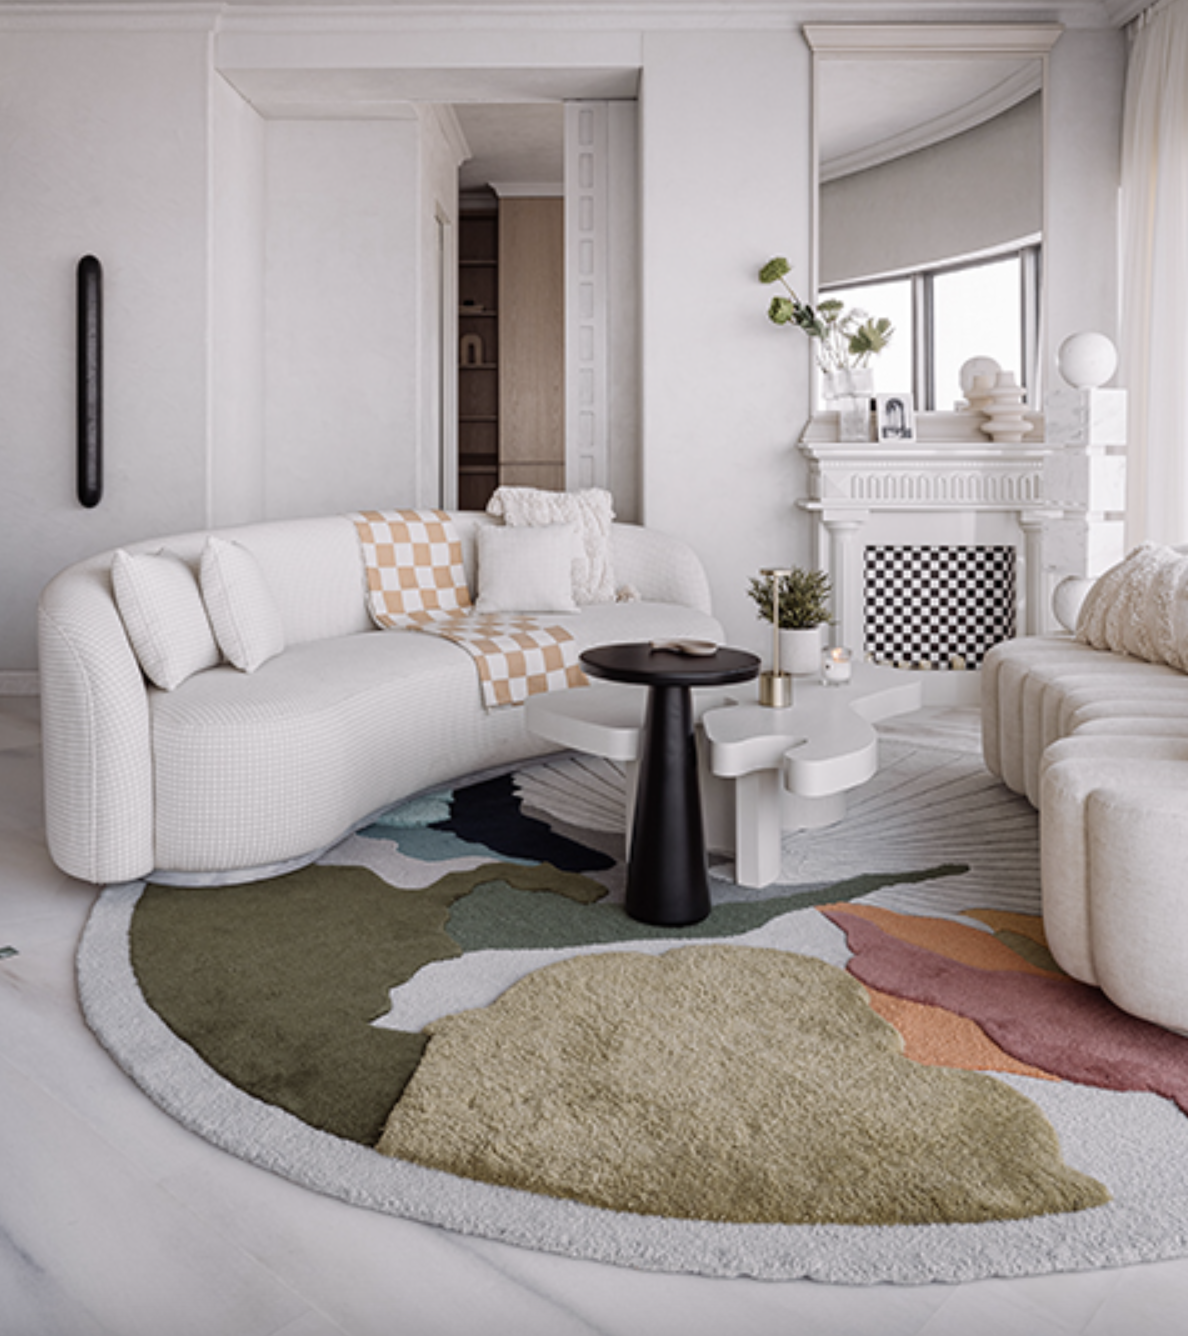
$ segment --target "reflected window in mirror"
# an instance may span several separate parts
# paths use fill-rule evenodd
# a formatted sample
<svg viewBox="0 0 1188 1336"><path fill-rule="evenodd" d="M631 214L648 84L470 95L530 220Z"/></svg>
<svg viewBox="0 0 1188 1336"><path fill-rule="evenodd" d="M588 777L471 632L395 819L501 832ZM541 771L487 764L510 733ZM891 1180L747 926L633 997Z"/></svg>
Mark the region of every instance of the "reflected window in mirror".
<svg viewBox="0 0 1188 1336"><path fill-rule="evenodd" d="M876 394L912 389L918 407L928 410L951 410L961 398L960 369L971 356L992 356L1004 370L1014 372L1033 400L1036 389L1040 279L1040 246L1035 242L988 256L979 256L861 283L829 284L821 292L877 316L889 316L896 329L889 347L871 361Z"/></svg>
<svg viewBox="0 0 1188 1336"><path fill-rule="evenodd" d="M875 393L887 393L912 389L917 395L917 406L925 406L915 388L913 349L915 343L914 320L914 284L912 276L899 276L865 283L830 286L822 289L821 295L839 299L849 308L853 308L875 318L886 317L892 321L893 333L888 347L870 359Z"/></svg>

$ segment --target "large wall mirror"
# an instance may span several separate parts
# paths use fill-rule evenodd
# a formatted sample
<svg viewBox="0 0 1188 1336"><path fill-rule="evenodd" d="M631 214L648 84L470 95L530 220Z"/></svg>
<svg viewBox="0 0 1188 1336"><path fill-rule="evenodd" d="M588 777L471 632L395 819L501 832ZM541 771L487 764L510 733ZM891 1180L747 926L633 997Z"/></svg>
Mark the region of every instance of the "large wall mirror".
<svg viewBox="0 0 1188 1336"><path fill-rule="evenodd" d="M990 356L1017 375L1034 407L1040 403L1044 315L1045 87L1048 53L1062 31L1058 25L903 25L806 25L804 32L813 51L815 164L814 293L892 320L896 330L889 347L873 359L876 392L912 391L918 410L951 410L962 395L958 370L972 356Z"/></svg>

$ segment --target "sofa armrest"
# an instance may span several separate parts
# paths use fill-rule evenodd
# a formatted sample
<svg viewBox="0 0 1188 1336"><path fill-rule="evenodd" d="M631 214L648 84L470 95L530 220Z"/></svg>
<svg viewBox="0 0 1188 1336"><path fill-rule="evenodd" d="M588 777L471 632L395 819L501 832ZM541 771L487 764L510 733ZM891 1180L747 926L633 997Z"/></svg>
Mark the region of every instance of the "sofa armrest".
<svg viewBox="0 0 1188 1336"><path fill-rule="evenodd" d="M64 872L95 884L133 880L154 868L153 770L147 686L112 598L108 566L92 561L68 568L46 586L39 603L38 622L46 832L51 858Z"/></svg>
<svg viewBox="0 0 1188 1336"><path fill-rule="evenodd" d="M702 563L691 547L682 540L641 526L615 523L611 531L611 550L616 586L631 586L647 601L672 603L689 607L712 615L710 586Z"/></svg>

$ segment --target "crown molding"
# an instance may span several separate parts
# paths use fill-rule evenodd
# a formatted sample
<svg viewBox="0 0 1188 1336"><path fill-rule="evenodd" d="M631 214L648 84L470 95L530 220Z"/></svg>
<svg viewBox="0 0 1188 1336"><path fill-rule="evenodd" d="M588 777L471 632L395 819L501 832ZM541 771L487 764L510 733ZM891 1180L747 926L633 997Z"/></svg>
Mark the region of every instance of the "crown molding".
<svg viewBox="0 0 1188 1336"><path fill-rule="evenodd" d="M918 0L910 5L897 0L416 0L373 0L369 3L336 3L325 0L148 0L0 0L0 28L218 28L246 33L477 30L533 29L576 30L790 30L806 24L1001 24L1030 25L1055 22L1071 28L1119 28L1147 8L1150 0Z"/></svg>
<svg viewBox="0 0 1188 1336"><path fill-rule="evenodd" d="M564 182L524 182L490 181L490 188L501 198L549 198L564 197Z"/></svg>
<svg viewBox="0 0 1188 1336"><path fill-rule="evenodd" d="M809 24L802 27L806 39L815 54L829 56L893 57L962 54L1024 56L1041 56L1048 54L1065 29L1059 23L879 24Z"/></svg>
<svg viewBox="0 0 1188 1336"><path fill-rule="evenodd" d="M420 104L417 108L417 114L422 121L432 119L449 145L459 167L473 156L462 126L452 105L439 103Z"/></svg>
<svg viewBox="0 0 1188 1336"><path fill-rule="evenodd" d="M126 0L122 3L81 3L64 0L39 3L23 0L16 3L0 0L0 31L52 31L125 30L216 31L227 6L212 0Z"/></svg>

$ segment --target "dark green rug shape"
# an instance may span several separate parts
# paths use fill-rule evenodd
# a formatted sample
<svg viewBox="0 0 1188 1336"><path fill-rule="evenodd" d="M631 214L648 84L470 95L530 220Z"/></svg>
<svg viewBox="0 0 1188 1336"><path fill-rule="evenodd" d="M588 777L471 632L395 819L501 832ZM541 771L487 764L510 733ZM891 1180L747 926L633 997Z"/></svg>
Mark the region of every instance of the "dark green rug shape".
<svg viewBox="0 0 1188 1336"><path fill-rule="evenodd" d="M448 931L464 951L568 948L617 942L731 937L747 933L788 912L853 900L886 886L913 884L961 874L969 870L965 864L947 864L911 873L866 874L839 882L809 886L769 898L717 904L705 920L683 928L655 927L629 919L622 904L577 905L572 900L529 895L502 879L492 878L453 908Z"/></svg>
<svg viewBox="0 0 1188 1336"><path fill-rule="evenodd" d="M348 1139L371 1145L421 1057L424 1036L376 1028L369 1023L390 1010L389 989L403 983L427 963L458 957L463 951L447 931L451 905L494 877L525 892L552 892L546 899L569 896L588 903L606 893L596 882L543 865L531 867L500 863L446 876L425 890L396 889L365 868L312 866L280 878L252 884L201 889L149 886L137 904L129 934L132 965L149 1006L221 1076L258 1098L289 1111L304 1122Z"/></svg>

